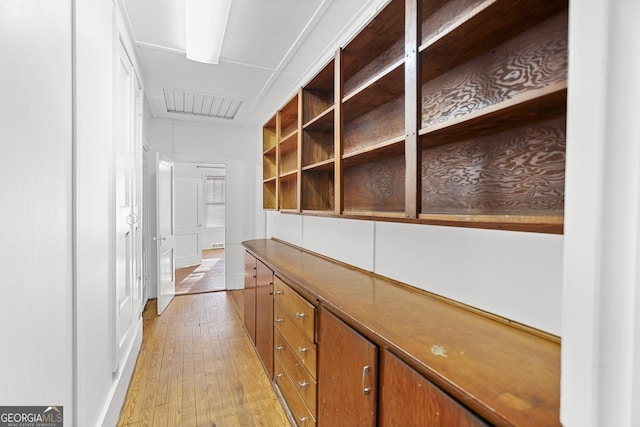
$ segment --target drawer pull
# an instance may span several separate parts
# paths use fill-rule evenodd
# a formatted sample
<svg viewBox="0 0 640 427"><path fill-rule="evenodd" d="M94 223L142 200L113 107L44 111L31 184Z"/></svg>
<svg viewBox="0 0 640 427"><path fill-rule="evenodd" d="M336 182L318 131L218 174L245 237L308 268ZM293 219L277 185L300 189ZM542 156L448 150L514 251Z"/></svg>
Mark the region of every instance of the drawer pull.
<svg viewBox="0 0 640 427"><path fill-rule="evenodd" d="M285 320L283 318L276 318L275 323L281 323Z"/></svg>
<svg viewBox="0 0 640 427"><path fill-rule="evenodd" d="M363 393L364 395L368 395L371 389L370 388L365 386L365 379L369 371L369 366L365 366L363 367L362 376L362 387Z"/></svg>
<svg viewBox="0 0 640 427"><path fill-rule="evenodd" d="M304 319L306 316L307 315L303 312L296 312L296 317L299 319Z"/></svg>
<svg viewBox="0 0 640 427"><path fill-rule="evenodd" d="M275 293L275 295L282 295L283 293L283 291L281 290L276 290Z"/></svg>
<svg viewBox="0 0 640 427"><path fill-rule="evenodd" d="M284 346L280 345L281 346L276 346L276 351L282 351L284 348Z"/></svg>
<svg viewBox="0 0 640 427"><path fill-rule="evenodd" d="M300 388L304 388L308 386L309 384L308 382L304 381L303 382L299 382L298 384Z"/></svg>
<svg viewBox="0 0 640 427"><path fill-rule="evenodd" d="M304 347L299 347L298 349L300 354L303 354L309 350L308 348Z"/></svg>
<svg viewBox="0 0 640 427"><path fill-rule="evenodd" d="M276 378L280 378L284 377L284 374L282 373L277 373L276 376Z"/></svg>
<svg viewBox="0 0 640 427"><path fill-rule="evenodd" d="M309 418L305 416L303 417L301 417L297 420L301 423L306 423L306 420L307 422Z"/></svg>

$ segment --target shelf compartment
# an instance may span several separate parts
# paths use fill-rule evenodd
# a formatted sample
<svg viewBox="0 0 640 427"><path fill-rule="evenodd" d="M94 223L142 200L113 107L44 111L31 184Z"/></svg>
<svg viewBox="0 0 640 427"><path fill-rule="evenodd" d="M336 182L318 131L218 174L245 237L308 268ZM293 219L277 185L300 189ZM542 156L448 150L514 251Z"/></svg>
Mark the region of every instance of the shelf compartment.
<svg viewBox="0 0 640 427"><path fill-rule="evenodd" d="M303 132L302 165L303 168L316 163L334 159L335 153L334 135L333 130L329 131L307 131Z"/></svg>
<svg viewBox="0 0 640 427"><path fill-rule="evenodd" d="M320 168L316 168L302 171L302 210L327 211L335 211L334 171Z"/></svg>
<svg viewBox="0 0 640 427"><path fill-rule="evenodd" d="M270 150L274 150L277 144L276 122L276 118L274 115L263 127L263 152L269 152Z"/></svg>
<svg viewBox="0 0 640 427"><path fill-rule="evenodd" d="M423 79L422 94L422 127L426 128L446 122L503 102L530 91L542 90L547 86L566 85L567 53L567 13L561 13L530 30L525 32L490 51L431 80Z"/></svg>
<svg viewBox="0 0 640 427"><path fill-rule="evenodd" d="M343 50L343 64L344 93L348 94L386 68L404 57L405 39L404 41L405 29L404 21L405 15L404 0L393 0L377 14L353 40L351 40Z"/></svg>
<svg viewBox="0 0 640 427"><path fill-rule="evenodd" d="M295 132L298 130L298 95L295 95L280 111L280 131L281 141L288 138Z"/></svg>
<svg viewBox="0 0 640 427"><path fill-rule="evenodd" d="M343 212L355 214L365 212L379 212L383 213L404 212L405 206L405 162L404 153L393 156L388 156L365 163L357 163L353 165L344 164L343 177L343 189L344 205Z"/></svg>
<svg viewBox="0 0 640 427"><path fill-rule="evenodd" d="M286 210L297 210L297 181L296 176L292 175L288 175L283 178L279 179L279 192L278 196L279 200L279 204L278 208Z"/></svg>
<svg viewBox="0 0 640 427"><path fill-rule="evenodd" d="M523 125L530 122L566 115L567 83L563 81L541 89L525 92L508 100L451 120L421 129L419 133L423 146L429 145L434 146L504 130Z"/></svg>
<svg viewBox="0 0 640 427"><path fill-rule="evenodd" d="M404 61L401 60L393 64L366 82L356 90L343 98L343 115L345 121L350 121L366 113L379 106L399 97L404 97Z"/></svg>
<svg viewBox="0 0 640 427"><path fill-rule="evenodd" d="M333 171L335 163L333 158L332 158L305 166L301 169L304 171L323 170L329 170Z"/></svg>
<svg viewBox="0 0 640 427"><path fill-rule="evenodd" d="M422 214L419 218L435 218L434 215L456 215L460 218L487 215L555 218L563 216L566 131L566 119L561 117L485 136L445 145L422 147L421 154Z"/></svg>
<svg viewBox="0 0 640 427"><path fill-rule="evenodd" d="M276 209L276 180L272 179L263 183L263 209Z"/></svg>
<svg viewBox="0 0 640 427"><path fill-rule="evenodd" d="M333 104L325 110L321 112L303 126L303 129L308 130L332 130L334 126L335 108Z"/></svg>
<svg viewBox="0 0 640 427"><path fill-rule="evenodd" d="M331 60L303 89L303 122L305 126L332 107L334 106L335 99L334 94L334 76L335 60Z"/></svg>
<svg viewBox="0 0 640 427"><path fill-rule="evenodd" d="M437 11L430 0L422 0L422 40L420 49L422 53L423 67L429 79L436 76L534 26L567 8L567 0L550 1L546 0L453 0L446 2L437 2L436 7L443 4Z"/></svg>
<svg viewBox="0 0 640 427"><path fill-rule="evenodd" d="M279 171L279 176L281 177L285 174L292 172L297 172L298 166L298 157L296 149L291 149L287 150L281 150L280 154Z"/></svg>
<svg viewBox="0 0 640 427"><path fill-rule="evenodd" d="M404 135L402 135L397 137L382 141L374 145L368 146L344 155L343 156L343 162L346 167L355 166L359 164L381 160L390 157L395 157L404 153L404 141L405 143Z"/></svg>
<svg viewBox="0 0 640 427"><path fill-rule="evenodd" d="M277 152L273 151L269 153L264 155L263 156L263 181L271 178L275 178L276 174L276 153Z"/></svg>

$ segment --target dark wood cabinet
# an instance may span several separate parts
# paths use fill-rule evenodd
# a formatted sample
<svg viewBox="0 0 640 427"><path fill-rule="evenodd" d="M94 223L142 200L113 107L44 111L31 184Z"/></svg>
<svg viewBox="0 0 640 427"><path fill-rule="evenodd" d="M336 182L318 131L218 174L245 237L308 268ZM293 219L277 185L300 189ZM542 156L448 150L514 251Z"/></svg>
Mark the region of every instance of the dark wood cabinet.
<svg viewBox="0 0 640 427"><path fill-rule="evenodd" d="M385 350L381 354L380 373L380 394L378 427L385 427L401 426L406 427L467 427L490 426L474 415L465 408L435 386L428 380L389 351Z"/></svg>
<svg viewBox="0 0 640 427"><path fill-rule="evenodd" d="M377 365L378 347L365 338L322 306L320 310L318 369L318 426L376 426L377 391Z"/></svg>
<svg viewBox="0 0 640 427"><path fill-rule="evenodd" d="M256 339L256 286L257 264L257 259L247 251L244 252L244 289L243 293L244 301L244 311L243 322L245 329L253 344L255 345Z"/></svg>
<svg viewBox="0 0 640 427"><path fill-rule="evenodd" d="M263 263L245 250L245 278L244 301L244 326L255 347L270 378L273 378L273 271Z"/></svg>

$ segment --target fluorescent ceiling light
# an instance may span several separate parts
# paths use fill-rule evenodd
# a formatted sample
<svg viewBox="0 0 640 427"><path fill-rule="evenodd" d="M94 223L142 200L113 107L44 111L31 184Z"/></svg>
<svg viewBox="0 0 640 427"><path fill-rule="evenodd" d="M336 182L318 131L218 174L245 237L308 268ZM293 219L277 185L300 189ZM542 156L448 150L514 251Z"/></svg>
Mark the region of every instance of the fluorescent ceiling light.
<svg viewBox="0 0 640 427"><path fill-rule="evenodd" d="M195 61L212 64L218 64L231 4L231 0L185 0L185 21L186 43L186 58Z"/></svg>

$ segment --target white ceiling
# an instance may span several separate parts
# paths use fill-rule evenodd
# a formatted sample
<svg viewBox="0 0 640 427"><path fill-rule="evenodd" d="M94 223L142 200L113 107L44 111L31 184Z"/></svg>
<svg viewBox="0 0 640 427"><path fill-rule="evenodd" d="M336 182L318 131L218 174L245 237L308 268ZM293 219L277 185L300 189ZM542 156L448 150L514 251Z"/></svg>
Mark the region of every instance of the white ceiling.
<svg viewBox="0 0 640 427"><path fill-rule="evenodd" d="M261 126L295 91L301 85L328 61L338 47L344 45L347 38L383 4L386 0L233 0L219 64L211 65L190 61L185 59L184 0L122 0L123 13L133 37L141 65L146 95L153 117L180 120L187 120L236 126ZM236 99L243 102L234 120L201 117L167 112L162 91L166 88Z"/></svg>

